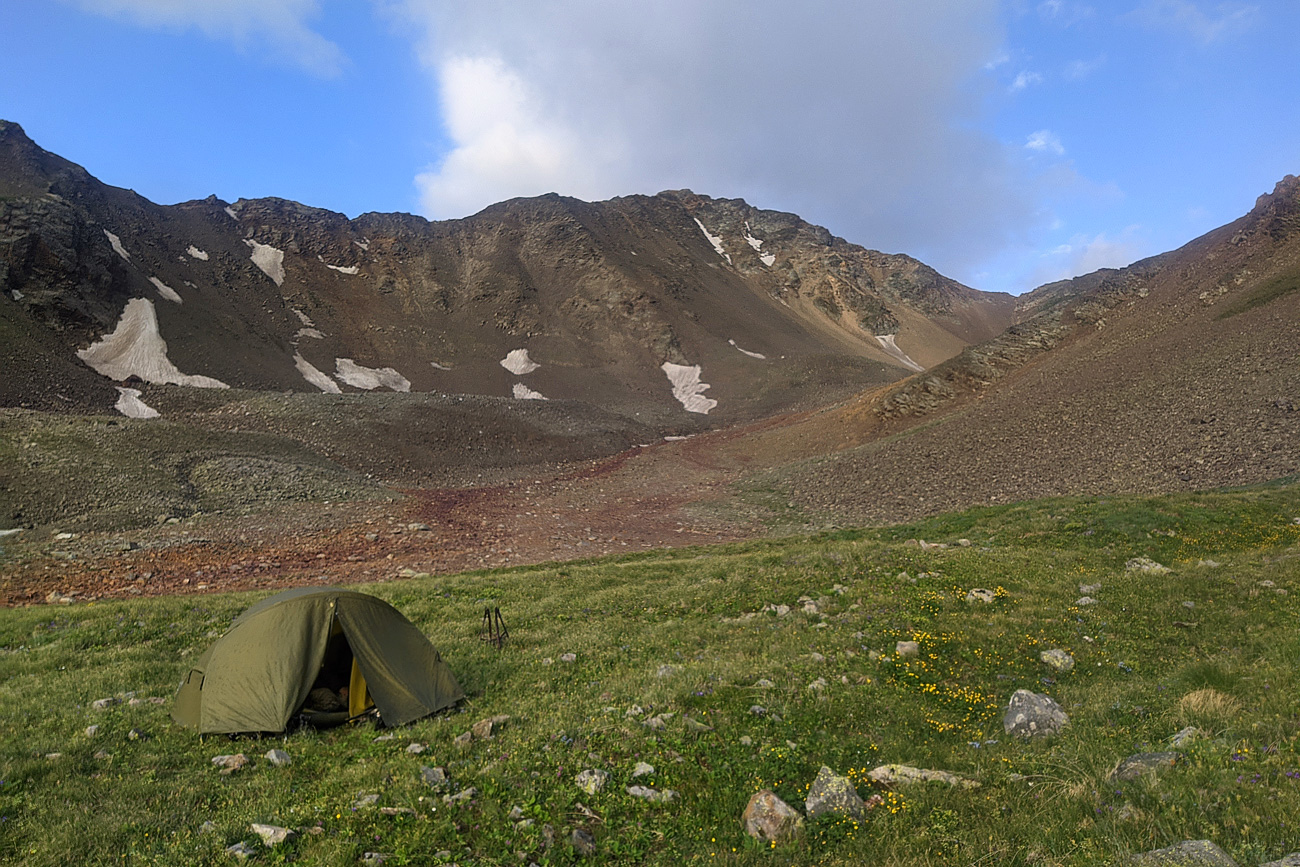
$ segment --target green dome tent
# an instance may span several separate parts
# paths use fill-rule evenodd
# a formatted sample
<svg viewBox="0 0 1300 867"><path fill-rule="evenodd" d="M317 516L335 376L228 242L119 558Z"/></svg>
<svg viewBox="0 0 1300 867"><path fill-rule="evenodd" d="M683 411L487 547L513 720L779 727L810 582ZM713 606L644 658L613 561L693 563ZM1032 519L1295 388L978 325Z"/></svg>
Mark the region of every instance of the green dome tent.
<svg viewBox="0 0 1300 867"><path fill-rule="evenodd" d="M288 590L250 606L182 678L171 717L179 724L205 733L282 732L296 713L305 713L309 721L324 724L341 722L375 708L386 725L402 725L454 704L465 696L454 675L427 638L395 608L378 598L340 588L310 588ZM316 714L308 697L322 692L321 686L338 690L347 710L319 708Z"/></svg>

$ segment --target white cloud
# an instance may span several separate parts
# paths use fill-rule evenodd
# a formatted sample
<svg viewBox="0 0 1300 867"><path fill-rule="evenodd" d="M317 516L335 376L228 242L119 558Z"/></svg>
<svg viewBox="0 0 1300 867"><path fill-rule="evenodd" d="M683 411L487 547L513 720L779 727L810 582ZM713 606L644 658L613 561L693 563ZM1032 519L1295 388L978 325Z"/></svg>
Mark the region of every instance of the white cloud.
<svg viewBox="0 0 1300 867"><path fill-rule="evenodd" d="M1059 156L1064 155L1065 150L1058 137L1049 130L1039 130L1029 136L1024 147L1029 150L1044 153L1049 153Z"/></svg>
<svg viewBox="0 0 1300 867"><path fill-rule="evenodd" d="M1039 73L1031 71L1022 71L1017 76L1009 87L1009 91L1014 93L1025 89L1032 85L1043 83L1043 76Z"/></svg>
<svg viewBox="0 0 1300 867"><path fill-rule="evenodd" d="M1044 0L1038 4L1037 10L1040 17L1049 22L1062 27L1067 27L1091 17L1095 14L1095 8L1085 4L1069 2L1065 0Z"/></svg>
<svg viewBox="0 0 1300 867"><path fill-rule="evenodd" d="M1213 13L1206 12L1201 5L1190 0L1145 0L1128 17L1148 27L1187 35L1206 46L1228 36L1244 32L1254 26L1259 16L1259 6L1236 3L1219 3Z"/></svg>
<svg viewBox="0 0 1300 867"><path fill-rule="evenodd" d="M194 27L210 38L230 41L243 51L259 47L271 59L283 59L314 74L329 77L339 74L347 61L341 49L308 26L307 20L317 14L320 0L70 0L85 10L105 16L125 19L146 27L184 30Z"/></svg>
<svg viewBox="0 0 1300 867"><path fill-rule="evenodd" d="M1104 66L1108 60L1107 56L1103 54L1091 60L1075 60L1066 65L1064 72L1064 76L1067 80L1078 81L1085 79Z"/></svg>
<svg viewBox="0 0 1300 867"><path fill-rule="evenodd" d="M984 67L1004 49L997 0L927 0L915 3L869 0L851 4L790 4L773 0L662 0L653 8L594 0L541 4L514 0L400 0L437 94L451 149L417 178L425 214L441 218L463 216L503 198L551 191L591 199L688 187L713 196L743 196L756 205L793 211L855 241L883 249L906 250L951 273L980 259L1037 217L1013 151L979 128L984 93L996 84Z"/></svg>
<svg viewBox="0 0 1300 867"><path fill-rule="evenodd" d="M1119 268L1130 264L1142 256L1145 246L1142 227L1134 225L1126 228L1116 237L1109 237L1105 232L1092 236L1081 234L1043 254L1039 268L1032 274L1032 285L1036 286L1055 281L1087 274L1102 268Z"/></svg>

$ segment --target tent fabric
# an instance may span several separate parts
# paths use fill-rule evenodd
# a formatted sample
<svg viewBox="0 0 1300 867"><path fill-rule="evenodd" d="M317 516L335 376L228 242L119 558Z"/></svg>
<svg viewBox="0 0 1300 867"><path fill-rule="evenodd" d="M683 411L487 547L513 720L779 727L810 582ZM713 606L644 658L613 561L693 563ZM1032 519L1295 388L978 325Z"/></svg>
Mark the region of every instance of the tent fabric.
<svg viewBox="0 0 1300 867"><path fill-rule="evenodd" d="M177 724L198 729L199 733L282 732L295 712L301 708L321 668L330 634L337 623L353 653L352 683L360 677L386 725L401 725L448 707L465 696L455 677L425 636L396 609L378 598L338 588L296 588L268 598L248 608L186 674L178 690L172 715ZM349 704L364 699L350 693Z"/></svg>

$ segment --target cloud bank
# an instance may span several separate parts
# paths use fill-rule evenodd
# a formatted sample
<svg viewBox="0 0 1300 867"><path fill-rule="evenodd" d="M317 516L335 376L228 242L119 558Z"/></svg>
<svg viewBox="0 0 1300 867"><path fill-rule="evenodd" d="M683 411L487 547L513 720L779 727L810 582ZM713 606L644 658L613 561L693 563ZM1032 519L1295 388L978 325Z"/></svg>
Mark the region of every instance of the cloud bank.
<svg viewBox="0 0 1300 867"><path fill-rule="evenodd" d="M962 272L1035 218L1014 149L974 129L982 101L994 85L985 69L1003 41L995 0L862 0L853 4L814 2L795 6L775 0L664 0L647 6L580 0L545 2L514 0L405 0L396 7L420 36L420 53L437 93L451 150L417 177L424 212L435 219L464 216L503 198L554 192L590 199L687 187L713 196L742 196L755 205L791 210L855 241L888 250L905 250L949 272Z"/></svg>

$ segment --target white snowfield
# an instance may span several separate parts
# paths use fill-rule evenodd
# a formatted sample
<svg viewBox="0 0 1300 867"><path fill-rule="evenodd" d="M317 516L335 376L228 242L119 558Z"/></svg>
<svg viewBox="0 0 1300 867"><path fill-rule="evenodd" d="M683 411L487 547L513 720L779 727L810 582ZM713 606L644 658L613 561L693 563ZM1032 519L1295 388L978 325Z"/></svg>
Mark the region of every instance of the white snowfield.
<svg viewBox="0 0 1300 867"><path fill-rule="evenodd" d="M104 228L103 232L112 246L112 249L126 261L130 262L130 256L121 243L119 236L118 236Z"/></svg>
<svg viewBox="0 0 1300 867"><path fill-rule="evenodd" d="M732 262L731 257L726 252L722 245L722 240L720 236L715 236L709 233L702 222L698 218L694 218L700 229L718 254L724 258L730 265Z"/></svg>
<svg viewBox="0 0 1300 867"><path fill-rule="evenodd" d="M368 390L384 387L397 392L410 392L410 382L393 368L368 368L357 364L350 358L337 358L335 378L344 383L361 389Z"/></svg>
<svg viewBox="0 0 1300 867"><path fill-rule="evenodd" d="M199 260L205 261L209 261L209 254L193 245L189 245L186 252L192 257Z"/></svg>
<svg viewBox="0 0 1300 867"><path fill-rule="evenodd" d="M314 328L300 328L295 334L296 339L308 338L317 339L324 339L324 335L318 330Z"/></svg>
<svg viewBox="0 0 1300 867"><path fill-rule="evenodd" d="M298 370L309 383L325 393L341 394L341 388L324 373L312 365L299 354L295 354L294 359L295 365Z"/></svg>
<svg viewBox="0 0 1300 867"><path fill-rule="evenodd" d="M446 365L431 361L431 366L438 370L444 371L448 371L452 370L452 366Z"/></svg>
<svg viewBox="0 0 1300 867"><path fill-rule="evenodd" d="M747 356L765 361L766 356L763 354L746 350L738 346L735 340L732 339L728 341L731 346Z"/></svg>
<svg viewBox="0 0 1300 867"><path fill-rule="evenodd" d="M254 264L265 273L279 286L283 284L285 273L283 265L284 252L269 245L262 244L252 239L245 239L245 244L250 247L252 252L250 257Z"/></svg>
<svg viewBox="0 0 1300 867"><path fill-rule="evenodd" d="M291 308L292 312L297 316L302 324L309 327L314 326L314 322L302 311L296 308Z"/></svg>
<svg viewBox="0 0 1300 867"><path fill-rule="evenodd" d="M356 275L359 270L358 266L339 266L326 264L327 268L334 270L347 275Z"/></svg>
<svg viewBox="0 0 1300 867"><path fill-rule="evenodd" d="M238 206L236 205L227 205L224 209L228 216L233 219L237 220L238 216L237 212Z"/></svg>
<svg viewBox="0 0 1300 867"><path fill-rule="evenodd" d="M174 302L178 304L183 303L181 297L178 293L155 276L151 276L149 280L157 289L159 293L166 299Z"/></svg>
<svg viewBox="0 0 1300 867"><path fill-rule="evenodd" d="M147 382L158 384L173 384L204 388L229 388L226 384L212 377L182 374L167 357L167 344L160 335L154 305L148 298L136 298L128 301L114 331L76 354L97 373L121 382L134 375Z"/></svg>
<svg viewBox="0 0 1300 867"><path fill-rule="evenodd" d="M371 242L368 238L362 241L358 241L354 240L353 243L364 251L368 251Z"/></svg>
<svg viewBox="0 0 1300 867"><path fill-rule="evenodd" d="M673 396L682 404L686 411L702 414L707 414L718 405L718 401L703 396L703 392L710 388L709 384L701 382L701 365L686 366L665 362L660 366L672 384Z"/></svg>
<svg viewBox="0 0 1300 867"><path fill-rule="evenodd" d="M510 372L519 375L525 375L538 369L541 365L531 360L528 355L528 350L525 348L513 350L503 359L499 363Z"/></svg>
<svg viewBox="0 0 1300 867"><path fill-rule="evenodd" d="M512 390L513 395L515 399L535 400L549 400L544 395L530 388L522 383L514 383Z"/></svg>
<svg viewBox="0 0 1300 867"><path fill-rule="evenodd" d="M774 254L768 253L764 253L762 249L763 241L754 237L747 221L744 223L744 238L747 242L759 255L760 260L768 267L772 267L776 258Z"/></svg>
<svg viewBox="0 0 1300 867"><path fill-rule="evenodd" d="M126 417L140 419L148 419L160 417L160 413L140 400L142 392L140 390L118 386L119 398L113 407Z"/></svg>
<svg viewBox="0 0 1300 867"><path fill-rule="evenodd" d="M895 341L895 335L891 334L885 335L876 335L876 338L886 352L907 367L918 372L924 371L924 367L918 364L899 348Z"/></svg>

